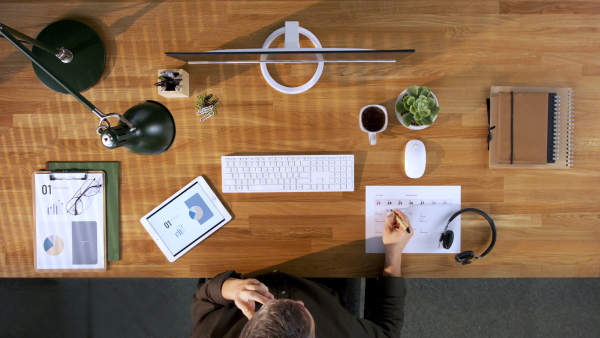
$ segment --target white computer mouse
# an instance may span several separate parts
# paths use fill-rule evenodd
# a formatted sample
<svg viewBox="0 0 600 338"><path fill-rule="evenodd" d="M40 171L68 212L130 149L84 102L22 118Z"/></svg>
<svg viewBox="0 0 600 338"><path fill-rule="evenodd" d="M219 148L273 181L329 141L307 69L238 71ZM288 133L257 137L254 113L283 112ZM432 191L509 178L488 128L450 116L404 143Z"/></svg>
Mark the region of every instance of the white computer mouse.
<svg viewBox="0 0 600 338"><path fill-rule="evenodd" d="M422 141L418 140L412 140L407 143L405 150L405 169L406 175L410 178L419 178L424 174L426 166L426 150L425 146Z"/></svg>

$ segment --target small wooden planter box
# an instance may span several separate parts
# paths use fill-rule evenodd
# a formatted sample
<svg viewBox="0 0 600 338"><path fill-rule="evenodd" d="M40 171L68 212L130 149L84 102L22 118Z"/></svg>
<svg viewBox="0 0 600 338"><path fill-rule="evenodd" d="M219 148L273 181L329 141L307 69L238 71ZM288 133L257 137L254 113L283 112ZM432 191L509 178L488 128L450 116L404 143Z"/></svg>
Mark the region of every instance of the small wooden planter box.
<svg viewBox="0 0 600 338"><path fill-rule="evenodd" d="M163 91L159 85L158 90L158 94L164 97L168 98L172 98L189 97L189 74L185 70L181 69L159 69L157 76L160 76L161 73L168 72L175 72L179 73L182 79L180 83L181 89L177 91Z"/></svg>

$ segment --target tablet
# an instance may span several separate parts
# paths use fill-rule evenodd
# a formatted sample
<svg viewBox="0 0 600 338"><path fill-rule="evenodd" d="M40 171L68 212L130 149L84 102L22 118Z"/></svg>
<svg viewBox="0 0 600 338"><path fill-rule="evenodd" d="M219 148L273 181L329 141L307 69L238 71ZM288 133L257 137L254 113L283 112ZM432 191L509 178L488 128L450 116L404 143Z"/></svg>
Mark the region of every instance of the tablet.
<svg viewBox="0 0 600 338"><path fill-rule="evenodd" d="M170 262L174 262L217 230L230 221L232 217L217 196L201 176L188 184L157 207L141 218L140 221Z"/></svg>

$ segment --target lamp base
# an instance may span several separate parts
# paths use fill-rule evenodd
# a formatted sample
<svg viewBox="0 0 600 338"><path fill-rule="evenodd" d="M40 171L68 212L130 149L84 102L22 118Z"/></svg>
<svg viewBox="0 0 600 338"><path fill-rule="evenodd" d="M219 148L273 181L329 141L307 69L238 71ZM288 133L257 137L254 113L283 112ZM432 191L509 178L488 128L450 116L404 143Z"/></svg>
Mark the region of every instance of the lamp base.
<svg viewBox="0 0 600 338"><path fill-rule="evenodd" d="M80 22L71 20L60 20L49 25L40 32L36 39L50 46L57 48L63 47L71 51L74 59L68 63L64 63L56 56L36 46L32 47L32 53L37 57L49 68L55 72L78 92L82 92L90 88L99 81L103 73L105 65L105 49L98 35L88 26ZM39 80L52 90L57 92L67 94L66 90L39 67L33 64L34 70Z"/></svg>

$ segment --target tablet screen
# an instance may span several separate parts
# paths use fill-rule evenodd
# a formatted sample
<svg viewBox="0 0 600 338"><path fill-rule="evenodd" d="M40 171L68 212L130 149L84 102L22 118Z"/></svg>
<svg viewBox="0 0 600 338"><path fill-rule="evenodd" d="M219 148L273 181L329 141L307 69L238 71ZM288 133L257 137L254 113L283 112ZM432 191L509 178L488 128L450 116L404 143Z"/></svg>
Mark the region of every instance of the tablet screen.
<svg viewBox="0 0 600 338"><path fill-rule="evenodd" d="M177 195L172 197L171 201L163 206L147 217L148 222L156 232L173 256L176 256L199 239L216 227L220 225L225 221L225 217L221 214L215 205L199 184L195 181L192 185Z"/></svg>

